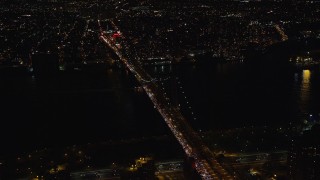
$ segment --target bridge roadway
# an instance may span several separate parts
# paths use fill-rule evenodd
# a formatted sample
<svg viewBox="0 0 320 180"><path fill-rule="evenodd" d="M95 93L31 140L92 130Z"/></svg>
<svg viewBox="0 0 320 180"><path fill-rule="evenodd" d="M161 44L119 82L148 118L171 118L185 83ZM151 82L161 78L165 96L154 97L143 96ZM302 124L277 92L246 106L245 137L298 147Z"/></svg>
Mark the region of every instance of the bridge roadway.
<svg viewBox="0 0 320 180"><path fill-rule="evenodd" d="M158 86L153 80L151 76L135 61L130 61L121 53L121 49L115 45L111 38L101 32L100 39L110 48L114 51L119 58L131 72L136 78L141 85L153 103L155 107L162 116L172 132L182 147L187 156L194 159L195 167L196 170L203 179L221 179L228 180L235 179L235 177L231 176L227 172L216 160L213 153L209 149L203 142L199 135L195 132L183 116L179 108L171 105L168 99Z"/></svg>

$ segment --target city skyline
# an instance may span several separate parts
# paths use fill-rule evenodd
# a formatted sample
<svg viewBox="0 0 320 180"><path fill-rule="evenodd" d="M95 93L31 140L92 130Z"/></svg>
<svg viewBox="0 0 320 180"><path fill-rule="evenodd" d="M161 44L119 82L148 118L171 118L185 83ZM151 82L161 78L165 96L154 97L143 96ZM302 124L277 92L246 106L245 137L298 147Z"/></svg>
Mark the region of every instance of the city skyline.
<svg viewBox="0 0 320 180"><path fill-rule="evenodd" d="M3 124L0 136L4 147L0 152L0 179L164 179L317 179L319 175L319 143L315 138L320 121L319 98L320 83L318 79L320 62L320 1L220 1L198 0L180 1L132 0L110 1L96 0L92 1L54 0L0 1L0 93Z"/></svg>

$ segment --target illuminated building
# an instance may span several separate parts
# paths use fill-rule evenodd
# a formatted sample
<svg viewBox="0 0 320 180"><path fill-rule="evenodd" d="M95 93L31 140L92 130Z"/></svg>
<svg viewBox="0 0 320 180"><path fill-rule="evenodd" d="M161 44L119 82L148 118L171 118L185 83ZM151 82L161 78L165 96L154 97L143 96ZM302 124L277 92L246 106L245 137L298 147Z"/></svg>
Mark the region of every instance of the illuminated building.
<svg viewBox="0 0 320 180"><path fill-rule="evenodd" d="M136 160L135 159L135 164L132 164L129 168L125 169L123 173L121 175L121 179L133 179L146 180L150 180L155 179L155 164L153 158L147 157L142 157Z"/></svg>

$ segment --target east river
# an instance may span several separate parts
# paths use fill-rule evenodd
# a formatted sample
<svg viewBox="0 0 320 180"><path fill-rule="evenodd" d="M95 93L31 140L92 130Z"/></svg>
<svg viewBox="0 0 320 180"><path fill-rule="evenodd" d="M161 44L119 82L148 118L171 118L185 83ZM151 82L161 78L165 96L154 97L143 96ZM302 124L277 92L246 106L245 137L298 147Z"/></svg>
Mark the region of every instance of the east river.
<svg viewBox="0 0 320 180"><path fill-rule="evenodd" d="M45 147L63 147L78 144L94 143L111 140L119 141L135 138L137 139L167 135L171 133L162 119L144 92L139 91L139 86L129 72L120 68L111 68L101 64L96 66L62 72L53 78L40 80L32 75L18 74L3 74L0 80L1 118L0 134L2 155L26 152ZM148 72L156 79L163 79L159 83L173 99L174 103L180 106L188 120L197 131L203 131L251 126L257 127L266 126L272 127L293 125L299 123L310 114L318 114L320 110L320 69L298 69L292 70L277 68L271 69L277 65L271 65L266 68L248 66L243 63L220 63L207 65L192 65L147 67Z"/></svg>

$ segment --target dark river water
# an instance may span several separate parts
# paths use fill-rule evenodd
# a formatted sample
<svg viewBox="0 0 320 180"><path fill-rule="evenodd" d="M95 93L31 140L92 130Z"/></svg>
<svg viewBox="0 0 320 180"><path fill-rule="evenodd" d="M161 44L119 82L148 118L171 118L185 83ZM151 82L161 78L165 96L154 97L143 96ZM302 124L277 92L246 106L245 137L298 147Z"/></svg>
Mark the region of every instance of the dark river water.
<svg viewBox="0 0 320 180"><path fill-rule="evenodd" d="M166 125L145 94L134 90L138 85L130 74L126 70L115 68L96 67L92 68L85 68L81 71L63 72L54 78L39 79L30 75L2 74L0 80L1 95L0 116L1 122L0 131L1 153L21 152L42 147L62 146L92 142L98 142L110 139L126 139L134 137L138 138L171 134ZM148 71L156 78L171 78L162 82L163 86L176 103L180 105L189 121L195 129L211 130L249 126L283 126L298 122L310 113L316 114L320 112L320 73L319 69L305 70L267 69L269 68L250 67L244 64L217 64L205 66L203 65L197 66L188 65L175 67L149 67Z"/></svg>
<svg viewBox="0 0 320 180"><path fill-rule="evenodd" d="M245 64L216 64L218 65L207 66L178 68L175 76L179 77L178 84L180 83L182 87L175 88L175 92L178 97L180 105L187 109L185 114L191 122L196 128L210 130L218 128L229 128L251 126L285 126L298 123L309 114L318 114L320 111L320 98L319 94L320 90L320 76L319 69L291 69L273 68L272 64L270 68L252 67ZM193 110L193 115L187 112Z"/></svg>

